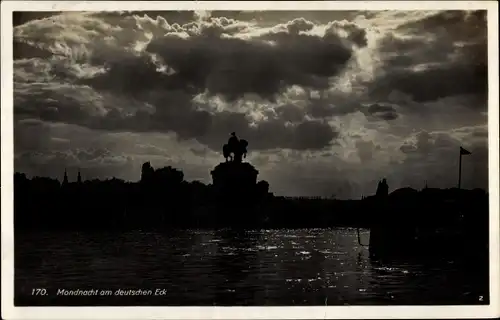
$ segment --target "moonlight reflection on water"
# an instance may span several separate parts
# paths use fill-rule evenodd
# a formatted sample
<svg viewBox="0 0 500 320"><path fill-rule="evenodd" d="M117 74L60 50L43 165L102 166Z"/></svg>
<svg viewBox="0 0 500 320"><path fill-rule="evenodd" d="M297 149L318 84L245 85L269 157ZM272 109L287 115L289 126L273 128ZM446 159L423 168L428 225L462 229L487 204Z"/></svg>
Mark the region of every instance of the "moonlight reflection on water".
<svg viewBox="0 0 500 320"><path fill-rule="evenodd" d="M259 231L189 231L105 233L36 233L18 236L16 240L16 253L15 296L17 305L162 305L324 305L326 301L330 305L414 304L478 304L480 296L487 292L488 277L458 259L433 259L429 261L406 261L381 264L370 260L367 249L359 245L356 229L336 229L265 230ZM55 293L58 288L115 290L120 289L166 289L167 294L162 296L134 297L115 296L99 297L58 297ZM47 288L48 294L44 299L31 297L32 287ZM369 233L365 231L361 233L363 243L368 243Z"/></svg>

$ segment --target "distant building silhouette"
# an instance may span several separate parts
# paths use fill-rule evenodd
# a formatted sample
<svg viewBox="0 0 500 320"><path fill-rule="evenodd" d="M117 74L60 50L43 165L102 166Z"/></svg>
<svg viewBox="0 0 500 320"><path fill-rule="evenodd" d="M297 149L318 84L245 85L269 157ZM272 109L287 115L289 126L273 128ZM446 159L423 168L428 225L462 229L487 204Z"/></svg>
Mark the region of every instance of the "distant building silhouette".
<svg viewBox="0 0 500 320"><path fill-rule="evenodd" d="M381 181L379 181L378 186L376 192L376 196L379 197L387 197L388 195L388 190L389 188L386 180L385 178Z"/></svg>
<svg viewBox="0 0 500 320"><path fill-rule="evenodd" d="M68 178L66 169L65 168L64 175L62 185L65 186L68 184Z"/></svg>
<svg viewBox="0 0 500 320"><path fill-rule="evenodd" d="M151 162L147 162L142 165L141 178L141 182L145 182L146 183L152 180L154 172L154 170L150 163Z"/></svg>
<svg viewBox="0 0 500 320"><path fill-rule="evenodd" d="M77 179L77 183L80 184L82 183L82 180L80 170L78 172Z"/></svg>

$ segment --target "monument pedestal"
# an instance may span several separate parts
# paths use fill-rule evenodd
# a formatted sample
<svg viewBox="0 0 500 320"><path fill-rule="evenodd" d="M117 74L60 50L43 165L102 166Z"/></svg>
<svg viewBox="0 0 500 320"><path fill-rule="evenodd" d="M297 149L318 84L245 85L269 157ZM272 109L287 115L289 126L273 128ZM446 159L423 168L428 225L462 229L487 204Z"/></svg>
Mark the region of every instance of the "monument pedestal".
<svg viewBox="0 0 500 320"><path fill-rule="evenodd" d="M250 163L240 163L232 161L233 162L225 162L218 165L211 172L214 190L218 196L222 196L227 200L254 197L256 190L258 170L256 170Z"/></svg>
<svg viewBox="0 0 500 320"><path fill-rule="evenodd" d="M217 211L217 225L234 228L249 227L256 222L258 212L255 212L255 206L260 200L257 184L257 178L258 172L250 163L226 162L216 166L212 172L213 186Z"/></svg>
<svg viewBox="0 0 500 320"><path fill-rule="evenodd" d="M264 181L257 183L257 177L259 172L250 163L242 162L247 153L248 142L243 139L239 140L233 131L227 144L223 145L223 155L226 161L219 164L211 171L212 179L212 189L214 197L217 221L217 225L234 228L256 226L259 221L259 211L257 207L268 195L268 190L269 184Z"/></svg>

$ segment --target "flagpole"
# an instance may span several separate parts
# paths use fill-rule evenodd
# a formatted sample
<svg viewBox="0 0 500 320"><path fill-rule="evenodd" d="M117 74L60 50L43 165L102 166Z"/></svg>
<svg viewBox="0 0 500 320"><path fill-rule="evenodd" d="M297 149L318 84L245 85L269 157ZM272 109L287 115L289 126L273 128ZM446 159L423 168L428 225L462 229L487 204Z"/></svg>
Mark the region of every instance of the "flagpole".
<svg viewBox="0 0 500 320"><path fill-rule="evenodd" d="M462 152L460 149L459 154L459 167L458 184L458 189L462 188L461 187L461 175L462 159Z"/></svg>

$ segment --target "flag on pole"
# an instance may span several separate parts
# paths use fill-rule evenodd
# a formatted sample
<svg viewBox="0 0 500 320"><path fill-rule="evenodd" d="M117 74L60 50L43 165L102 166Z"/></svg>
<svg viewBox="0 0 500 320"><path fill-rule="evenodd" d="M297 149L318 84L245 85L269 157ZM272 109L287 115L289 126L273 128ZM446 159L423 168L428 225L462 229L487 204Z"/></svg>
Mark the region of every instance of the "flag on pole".
<svg viewBox="0 0 500 320"><path fill-rule="evenodd" d="M471 153L471 152L461 147L460 148L460 154L463 155L470 155Z"/></svg>
<svg viewBox="0 0 500 320"><path fill-rule="evenodd" d="M461 177L462 159L462 155L470 155L471 153L471 152L465 149L460 146L459 166L458 186L458 189L462 188L461 187Z"/></svg>

